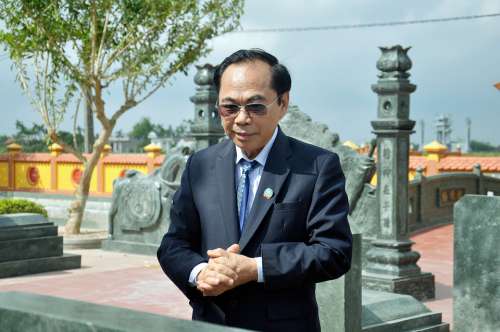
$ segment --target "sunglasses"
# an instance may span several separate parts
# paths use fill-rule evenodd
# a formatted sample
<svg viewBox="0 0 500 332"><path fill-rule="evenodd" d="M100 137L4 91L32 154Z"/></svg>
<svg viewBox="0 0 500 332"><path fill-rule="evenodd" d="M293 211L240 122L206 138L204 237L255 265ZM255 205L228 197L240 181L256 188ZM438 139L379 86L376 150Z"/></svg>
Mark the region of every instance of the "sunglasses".
<svg viewBox="0 0 500 332"><path fill-rule="evenodd" d="M243 108L247 112L248 116L252 117L256 116L257 117L266 115L269 107L279 99L280 95L278 95L271 103L267 104L256 103L252 103L244 105L232 104L217 104L216 106L218 110L221 117L227 118L231 118L236 117Z"/></svg>

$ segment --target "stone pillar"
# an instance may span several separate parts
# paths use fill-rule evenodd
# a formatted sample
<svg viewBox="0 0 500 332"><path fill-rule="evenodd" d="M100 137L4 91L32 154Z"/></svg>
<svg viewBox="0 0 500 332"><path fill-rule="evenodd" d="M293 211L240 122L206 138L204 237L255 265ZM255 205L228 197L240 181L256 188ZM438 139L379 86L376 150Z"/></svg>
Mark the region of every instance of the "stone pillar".
<svg viewBox="0 0 500 332"><path fill-rule="evenodd" d="M409 47L405 49L398 45L389 48L381 47L382 54L377 63L377 68L381 71L377 84L372 85L372 90L378 94L378 119L372 122L372 126L377 137L377 180L377 208L378 230L377 238L372 242L371 247L367 253L367 264L363 274L363 285L367 288L411 295L420 300L434 298L434 276L429 273L422 273L416 262L420 257L418 252L412 251L413 242L409 240L408 231L408 187L409 153L409 137L416 122L409 119L410 94L417 88L408 79L410 75L407 71L411 68L412 63L407 54Z"/></svg>
<svg viewBox="0 0 500 332"><path fill-rule="evenodd" d="M195 149L198 150L208 147L209 145L216 144L224 134L219 115L215 105L217 101L217 92L213 83L214 66L208 64L201 66L195 66L198 70L194 78L194 82L198 85L195 95L190 98L194 105L194 121L191 126L189 135L195 139L196 143Z"/></svg>

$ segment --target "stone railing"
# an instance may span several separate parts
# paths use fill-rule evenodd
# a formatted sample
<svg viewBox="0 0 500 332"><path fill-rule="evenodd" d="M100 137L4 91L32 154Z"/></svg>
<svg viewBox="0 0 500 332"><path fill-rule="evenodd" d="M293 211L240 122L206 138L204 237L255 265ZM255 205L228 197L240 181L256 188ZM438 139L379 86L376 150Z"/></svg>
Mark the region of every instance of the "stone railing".
<svg viewBox="0 0 500 332"><path fill-rule="evenodd" d="M479 165L475 165L473 172L466 172L446 173L425 177L423 173L422 169L418 169L414 180L410 182L409 186L408 201L408 227L410 232L414 232L420 230L442 224L453 223L453 205L463 196L467 194L491 195L500 196L500 179L483 174Z"/></svg>

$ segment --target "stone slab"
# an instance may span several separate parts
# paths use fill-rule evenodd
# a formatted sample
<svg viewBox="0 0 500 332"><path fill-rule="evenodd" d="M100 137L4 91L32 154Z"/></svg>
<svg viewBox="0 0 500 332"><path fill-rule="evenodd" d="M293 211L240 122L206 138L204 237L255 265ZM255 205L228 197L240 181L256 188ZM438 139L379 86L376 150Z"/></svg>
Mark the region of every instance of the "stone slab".
<svg viewBox="0 0 500 332"><path fill-rule="evenodd" d="M58 231L57 227L50 223L48 224L39 225L33 226L18 226L14 227L4 228L0 230L0 241L17 240L22 239L43 237L50 236L58 236Z"/></svg>
<svg viewBox="0 0 500 332"><path fill-rule="evenodd" d="M138 311L59 298L55 297L33 294L14 292L0 293L0 319L2 332L56 331L89 332L138 332L163 331L167 332L184 331L216 332L221 331L245 331L241 329L230 328L201 322L182 320Z"/></svg>
<svg viewBox="0 0 500 332"><path fill-rule="evenodd" d="M403 277L393 277L381 274L369 273L363 273L362 285L369 289L410 295L421 301L435 298L435 279L433 273L422 273L415 276Z"/></svg>
<svg viewBox="0 0 500 332"><path fill-rule="evenodd" d="M449 324L442 322L441 314L430 311L425 305L411 296L371 290L363 289L362 328L362 332L389 332L412 331L449 332Z"/></svg>
<svg viewBox="0 0 500 332"><path fill-rule="evenodd" d="M61 256L36 258L3 262L0 262L0 278L12 277L17 276L63 270L81 268L81 255L65 254Z"/></svg>
<svg viewBox="0 0 500 332"><path fill-rule="evenodd" d="M50 224L43 215L30 213L17 213L15 214L6 214L0 215L0 230L7 228L19 226L34 226L46 224Z"/></svg>
<svg viewBox="0 0 500 332"><path fill-rule="evenodd" d="M135 254L146 255L156 255L159 245L139 243L140 242L133 242L114 240L108 239L103 241L102 242L102 249L104 250L120 252Z"/></svg>
<svg viewBox="0 0 500 332"><path fill-rule="evenodd" d="M30 238L15 240L0 241L0 262L19 260L37 258L59 256L63 254L63 238L59 236L50 236L48 237Z"/></svg>
<svg viewBox="0 0 500 332"><path fill-rule="evenodd" d="M351 268L347 274L337 279L324 282L317 284L316 289L316 297L318 304L321 327L323 331L336 332L357 332L361 331L361 234L353 234L353 251L351 264Z"/></svg>
<svg viewBox="0 0 500 332"><path fill-rule="evenodd" d="M459 332L471 331L492 332L500 331L500 203L500 197L492 197L476 195L466 195L457 202L454 207L454 275L453 304L454 331Z"/></svg>

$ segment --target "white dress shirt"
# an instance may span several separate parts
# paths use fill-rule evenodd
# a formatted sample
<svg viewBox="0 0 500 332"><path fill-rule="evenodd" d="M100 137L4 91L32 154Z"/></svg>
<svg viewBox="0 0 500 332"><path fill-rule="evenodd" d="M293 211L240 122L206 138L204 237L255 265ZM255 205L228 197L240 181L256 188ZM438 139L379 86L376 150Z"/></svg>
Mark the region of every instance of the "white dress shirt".
<svg viewBox="0 0 500 332"><path fill-rule="evenodd" d="M249 212L250 211L255 198L256 192L257 192L263 170L267 160L267 158L276 138L278 132L278 128L276 128L273 135L256 157L252 160L249 159L240 147L236 146L236 157L235 161L236 165L235 170L235 192L237 189L242 172L241 166L239 162L242 158L248 161L257 161L258 165L253 168L248 174L249 180L249 190L247 207ZM189 277L189 281L191 285L196 286L197 276L202 269L208 264L206 263L200 263L193 268ZM262 261L262 257L254 257L257 264L258 282L264 282L263 266ZM250 219L246 222L252 222Z"/></svg>

